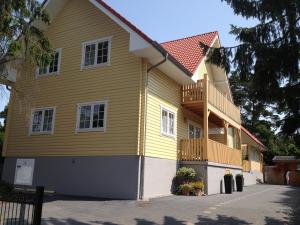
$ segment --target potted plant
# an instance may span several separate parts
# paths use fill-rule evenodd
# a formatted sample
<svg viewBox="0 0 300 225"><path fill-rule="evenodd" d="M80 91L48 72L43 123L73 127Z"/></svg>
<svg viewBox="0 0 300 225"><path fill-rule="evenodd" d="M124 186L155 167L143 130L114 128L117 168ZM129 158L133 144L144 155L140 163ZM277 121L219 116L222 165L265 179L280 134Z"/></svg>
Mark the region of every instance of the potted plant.
<svg viewBox="0 0 300 225"><path fill-rule="evenodd" d="M197 182L194 182L191 184L193 188L195 196L201 196L203 194L204 188L204 183L200 181L195 181Z"/></svg>
<svg viewBox="0 0 300 225"><path fill-rule="evenodd" d="M192 191L193 193L193 188L191 184L183 184L179 186L179 191L182 195L189 196Z"/></svg>
<svg viewBox="0 0 300 225"><path fill-rule="evenodd" d="M237 174L236 177L236 184L237 190L238 192L242 192L243 190L243 175L241 174Z"/></svg>
<svg viewBox="0 0 300 225"><path fill-rule="evenodd" d="M226 194L232 194L232 189L233 181L232 183L233 177L231 173L228 173L224 175L225 191Z"/></svg>

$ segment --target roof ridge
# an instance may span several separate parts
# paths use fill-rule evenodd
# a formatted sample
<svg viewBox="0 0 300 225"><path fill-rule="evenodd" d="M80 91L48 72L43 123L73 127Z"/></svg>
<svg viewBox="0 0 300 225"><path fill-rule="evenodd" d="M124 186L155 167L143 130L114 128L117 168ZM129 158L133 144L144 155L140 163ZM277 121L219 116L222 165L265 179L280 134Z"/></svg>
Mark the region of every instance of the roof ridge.
<svg viewBox="0 0 300 225"><path fill-rule="evenodd" d="M173 42L177 41L191 38L199 36L201 36L209 34L216 33L218 34L218 31L210 31L212 32L208 32L194 35L190 36L188 36L181 38L173 40L167 41L160 43L160 45Z"/></svg>

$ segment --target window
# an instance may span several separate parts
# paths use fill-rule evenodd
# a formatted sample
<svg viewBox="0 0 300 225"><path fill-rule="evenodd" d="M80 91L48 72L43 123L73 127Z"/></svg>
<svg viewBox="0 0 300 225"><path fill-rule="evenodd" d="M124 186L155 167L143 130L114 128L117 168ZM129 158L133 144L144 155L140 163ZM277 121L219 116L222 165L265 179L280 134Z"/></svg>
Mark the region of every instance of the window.
<svg viewBox="0 0 300 225"><path fill-rule="evenodd" d="M297 164L297 170L300 171L300 164Z"/></svg>
<svg viewBox="0 0 300 225"><path fill-rule="evenodd" d="M256 161L259 162L259 159L260 161L259 155L256 149L256 148L251 147L253 148L251 148L252 152L252 161Z"/></svg>
<svg viewBox="0 0 300 225"><path fill-rule="evenodd" d="M92 67L100 65L109 65L110 61L111 38L111 37L108 38L106 38L88 42L83 43L82 54L82 63L81 68Z"/></svg>
<svg viewBox="0 0 300 225"><path fill-rule="evenodd" d="M173 137L175 136L175 113L169 110L162 107L161 110L161 134Z"/></svg>
<svg viewBox="0 0 300 225"><path fill-rule="evenodd" d="M77 127L77 131L105 131L106 126L106 122L107 102L105 101L101 102L89 103L79 104L78 106Z"/></svg>
<svg viewBox="0 0 300 225"><path fill-rule="evenodd" d="M42 109L34 109L32 112L32 120L30 132L32 134L51 134L53 131L54 126L55 108L46 108Z"/></svg>
<svg viewBox="0 0 300 225"><path fill-rule="evenodd" d="M189 138L192 139L197 139L201 137L201 128L197 126L196 126L193 124L189 123Z"/></svg>
<svg viewBox="0 0 300 225"><path fill-rule="evenodd" d="M40 76L48 75L59 74L60 70L61 53L61 49L57 49L54 54L52 62L48 65L45 65L38 68L37 73Z"/></svg>

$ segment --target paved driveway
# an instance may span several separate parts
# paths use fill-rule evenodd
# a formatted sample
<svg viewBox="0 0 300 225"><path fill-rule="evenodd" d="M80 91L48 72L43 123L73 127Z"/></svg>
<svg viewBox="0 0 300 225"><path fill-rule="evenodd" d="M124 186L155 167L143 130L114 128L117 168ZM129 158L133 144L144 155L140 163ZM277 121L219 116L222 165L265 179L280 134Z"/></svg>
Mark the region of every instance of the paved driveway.
<svg viewBox="0 0 300 225"><path fill-rule="evenodd" d="M85 225L89 224L120 225L153 225L157 224L170 225L212 224L219 225L225 224L240 225L246 225L251 224L258 225L262 224L271 225L282 225L287 224L300 225L300 188L296 188L284 186L260 185L256 185L247 188L243 193L235 193L231 195L218 195L203 197L191 197L175 196L153 199L147 202L123 201L95 201L86 199L78 200L60 200L50 201L44 205L43 214L43 224L63 225L64 224Z"/></svg>

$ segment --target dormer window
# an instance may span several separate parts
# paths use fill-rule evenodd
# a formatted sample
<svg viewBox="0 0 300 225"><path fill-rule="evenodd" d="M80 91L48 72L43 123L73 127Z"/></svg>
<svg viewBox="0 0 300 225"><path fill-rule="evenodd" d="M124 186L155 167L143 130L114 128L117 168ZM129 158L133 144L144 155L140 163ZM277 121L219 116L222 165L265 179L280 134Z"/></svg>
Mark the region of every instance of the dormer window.
<svg viewBox="0 0 300 225"><path fill-rule="evenodd" d="M48 65L42 66L37 69L37 75L39 76L54 75L58 75L60 71L61 52L61 49L56 49L53 58L52 62Z"/></svg>
<svg viewBox="0 0 300 225"><path fill-rule="evenodd" d="M107 38L105 38L92 41L83 43L82 50L82 58L81 69L98 66L101 66L110 65L110 61L111 41L111 37Z"/></svg>

